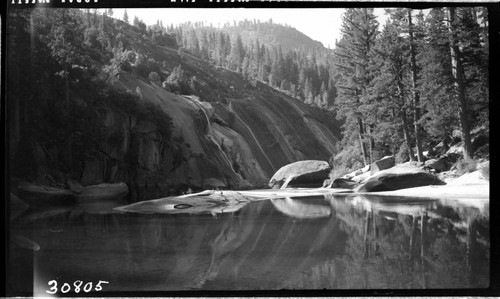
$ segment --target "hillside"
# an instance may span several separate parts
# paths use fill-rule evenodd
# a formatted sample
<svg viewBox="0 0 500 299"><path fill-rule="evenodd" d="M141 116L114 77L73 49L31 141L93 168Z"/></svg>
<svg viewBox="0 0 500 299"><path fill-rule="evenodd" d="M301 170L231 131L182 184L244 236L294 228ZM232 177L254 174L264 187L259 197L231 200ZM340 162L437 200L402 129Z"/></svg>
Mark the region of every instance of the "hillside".
<svg viewBox="0 0 500 299"><path fill-rule="evenodd" d="M324 48L322 43L314 40L296 29L287 25L283 25L274 23L271 20L267 22L254 21L244 20L246 21L241 21L235 26L224 27L223 30L231 35L240 35L244 43L245 44L254 43L258 40L261 44L265 44L271 46L281 47L286 52L292 50L305 50L309 51L314 50L323 50Z"/></svg>
<svg viewBox="0 0 500 299"><path fill-rule="evenodd" d="M276 24L270 22L250 21L246 20L232 25L228 22L221 28L209 26L201 22L193 23L189 22L167 28L157 25L151 26L151 30L159 32L167 32L174 37L181 50L220 67L232 70L251 81L258 81L281 91L292 97L299 99L303 102L324 109L333 109L334 104L337 93L336 82L336 71L333 60L333 52L290 26Z"/></svg>
<svg viewBox="0 0 500 299"><path fill-rule="evenodd" d="M13 123L11 127L11 154L12 184L22 181L65 188L70 185L79 184L85 186L103 183L125 182L131 191L132 201L182 193L188 189L215 188L254 188L263 186L280 166L299 160L310 159L329 160L341 135L333 114L313 107L259 82L249 82L241 74L214 65L179 49L168 35L154 36L141 29L103 15L92 20L85 12L68 10L35 10L32 16L40 26L34 29L40 35L35 41L39 46L36 52L29 54L32 41L28 32L22 31L31 16L21 13L14 19L9 30L17 38L8 44L22 46L9 60L10 82L9 96L13 109ZM57 30L60 20L71 20L80 26L64 26L61 33L67 37L65 44L57 44ZM28 90L17 81L26 72L40 81L30 81ZM71 68L66 64L65 47L72 47ZM69 76L59 76L61 72L69 72ZM48 59L38 59L44 53ZM30 61L22 58L32 55ZM37 62L30 66L29 61Z"/></svg>

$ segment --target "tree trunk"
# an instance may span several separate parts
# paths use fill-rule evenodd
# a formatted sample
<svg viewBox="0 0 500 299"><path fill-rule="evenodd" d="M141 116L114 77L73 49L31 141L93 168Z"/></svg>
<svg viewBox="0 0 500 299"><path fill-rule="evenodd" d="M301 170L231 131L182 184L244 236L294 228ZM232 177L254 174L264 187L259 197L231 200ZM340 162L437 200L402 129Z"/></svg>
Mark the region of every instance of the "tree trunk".
<svg viewBox="0 0 500 299"><path fill-rule="evenodd" d="M462 138L464 142L464 147L463 154L465 159L469 159L473 157L473 152L470 133L469 123L468 119L469 115L464 76L464 71L461 59L461 53L458 44L458 40L455 23L456 15L454 7L449 7L449 16L450 24L449 28L450 32L450 46L451 54L452 72L454 80L456 94L460 105L460 109L459 113L461 126Z"/></svg>
<svg viewBox="0 0 500 299"><path fill-rule="evenodd" d="M417 90L417 82L418 74L416 62L416 56L414 44L411 10L408 10L409 35L410 41L411 71L412 69L412 87L413 101L414 119L415 137L417 150L417 154L418 162L424 162L424 157L422 151L422 128L418 122L420 118L420 104L419 93Z"/></svg>
<svg viewBox="0 0 500 299"><path fill-rule="evenodd" d="M400 114L403 125L403 130L405 142L406 143L408 148L410 161L414 161L415 157L412 145L411 143L409 129L408 131L409 125L407 115L406 108L404 108L405 103L404 98L404 87L401 78L398 78L398 84L397 82L398 87L400 102L401 107L400 105L401 112Z"/></svg>
<svg viewBox="0 0 500 299"><path fill-rule="evenodd" d="M408 128L409 126L406 111L407 110L403 108L401 112L401 116L403 124L403 128L404 138L407 145L409 151L409 155L410 161L414 161L415 159L415 157L413 149L411 144L409 131Z"/></svg>
<svg viewBox="0 0 500 299"><path fill-rule="evenodd" d="M364 133L363 124L361 118L358 117L358 123L359 129L358 134L360 143L361 151L362 149L363 162L365 166L368 165L367 153L366 146L364 140Z"/></svg>

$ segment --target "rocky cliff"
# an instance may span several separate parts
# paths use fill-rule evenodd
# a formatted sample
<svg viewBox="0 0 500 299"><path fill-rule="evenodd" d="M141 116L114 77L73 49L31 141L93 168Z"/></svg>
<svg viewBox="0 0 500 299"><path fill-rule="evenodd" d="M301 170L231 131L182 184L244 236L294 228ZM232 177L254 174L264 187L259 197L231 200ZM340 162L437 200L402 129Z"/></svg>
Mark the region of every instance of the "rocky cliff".
<svg viewBox="0 0 500 299"><path fill-rule="evenodd" d="M128 137L122 141L122 148L117 152L108 146L109 154L120 160L119 152L127 153L127 143L136 151L137 165L134 178L115 178L115 173L121 172L118 166L106 176L87 183L97 183L101 181L125 180L129 182L133 190L135 186L143 192L152 193L145 197L161 196L166 192L183 192L182 188L210 188L220 186L231 188L244 188L264 186L273 174L282 166L295 161L309 159L318 159L327 160L334 150L334 146L340 137L338 125L334 121L334 117L328 113L308 106L297 100L284 95L264 85L252 90L240 89L227 97L224 101L204 102L197 96L173 94L153 83L130 77L124 76L121 81L131 91L139 87L142 94L142 101L150 102L161 108L162 112L171 117L173 125L172 141L166 142L160 138L155 125L149 122L136 122L114 111L108 111L104 122L107 129ZM236 74L230 74L239 86L245 82ZM91 169L85 173L102 173L103 169ZM131 135L135 139L132 144L127 140ZM102 160L94 165L106 165ZM225 86L232 91L231 86Z"/></svg>
<svg viewBox="0 0 500 299"><path fill-rule="evenodd" d="M95 46L91 39L87 42L72 41L72 46L90 54L73 59L73 65L69 66L59 61L56 45L30 35L30 31L21 31L29 22L29 16L21 15L14 21L22 25L9 27L9 32L23 45L12 56L7 68L10 72L8 100L12 122L10 127L11 185L14 190L21 181L69 189L104 183L126 182L133 201L183 193L189 189L216 188L256 188L264 186L276 171L284 165L300 160L329 160L340 137L340 127L332 113L305 104L257 81L249 81L240 74L211 64L169 44L156 44L136 28L110 18L102 18L109 36L121 36L110 39L108 48ZM38 81L30 81L28 89L16 80L24 72L30 72L30 76L42 78ZM35 16L51 29L52 19L40 14ZM71 11L73 17L85 24L85 15L78 11ZM87 28L84 33L75 29L74 35L81 34L83 39L89 38L92 28ZM40 51L28 52L34 39ZM28 64L21 54L25 54L38 64ZM51 52L47 59L40 59L43 50ZM170 79L175 71L180 74L176 81Z"/></svg>

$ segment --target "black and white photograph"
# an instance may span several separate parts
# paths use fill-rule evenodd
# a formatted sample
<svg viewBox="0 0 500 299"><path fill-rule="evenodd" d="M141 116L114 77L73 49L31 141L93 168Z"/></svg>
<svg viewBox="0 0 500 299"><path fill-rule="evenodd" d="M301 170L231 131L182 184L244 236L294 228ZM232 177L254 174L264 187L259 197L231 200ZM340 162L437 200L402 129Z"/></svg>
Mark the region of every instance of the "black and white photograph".
<svg viewBox="0 0 500 299"><path fill-rule="evenodd" d="M490 20L500 17L498 4L490 4L372 5L368 2L351 5L316 3L295 6L284 2L251 6L249 1L169 1L167 5L129 6L92 0L9 0L2 24L3 75L6 178L6 296L49 297L167 296L171 294L204 295L279 294L284 291L294 294L451 294L455 291L492 295L493 268L491 244L495 231L490 225L490 85L499 84L490 79L490 36L500 34L490 28Z"/></svg>

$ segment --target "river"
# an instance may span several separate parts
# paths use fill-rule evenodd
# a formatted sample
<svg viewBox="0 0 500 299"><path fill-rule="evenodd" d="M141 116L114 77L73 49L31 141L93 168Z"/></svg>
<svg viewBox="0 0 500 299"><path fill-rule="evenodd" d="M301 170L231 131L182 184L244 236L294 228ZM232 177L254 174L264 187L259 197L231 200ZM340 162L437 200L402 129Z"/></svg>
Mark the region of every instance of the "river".
<svg viewBox="0 0 500 299"><path fill-rule="evenodd" d="M485 288L489 286L490 232L488 206L472 205L450 200L368 196L345 194L325 194L320 196L276 198L251 202L235 212L219 214L210 213L148 214L111 210L98 213L71 208L40 211L28 211L12 223L10 248L8 285L17 292L33 292L37 295L47 295L57 289L58 295L64 295L61 288L66 282L70 294L76 289L73 282L93 283L93 291L100 280L106 282L101 285L103 292L203 290L356 289L422 289ZM39 246L30 250L29 241Z"/></svg>

